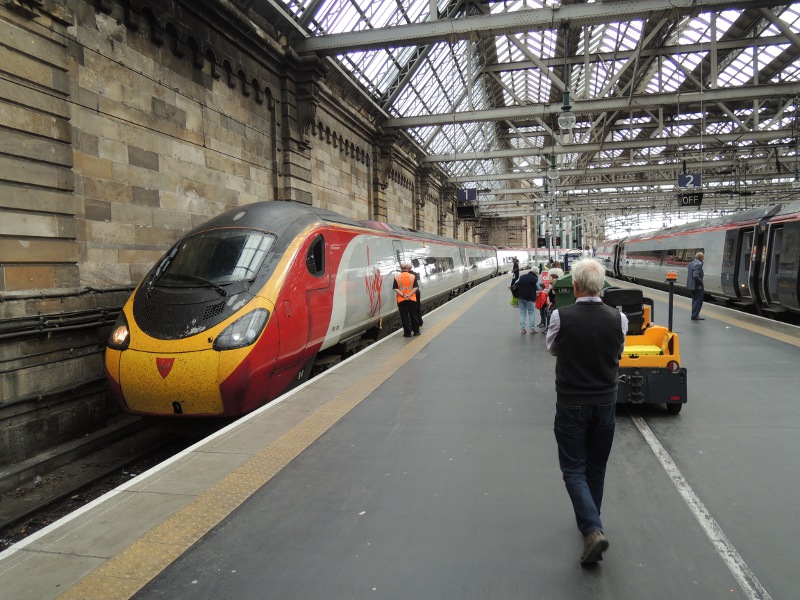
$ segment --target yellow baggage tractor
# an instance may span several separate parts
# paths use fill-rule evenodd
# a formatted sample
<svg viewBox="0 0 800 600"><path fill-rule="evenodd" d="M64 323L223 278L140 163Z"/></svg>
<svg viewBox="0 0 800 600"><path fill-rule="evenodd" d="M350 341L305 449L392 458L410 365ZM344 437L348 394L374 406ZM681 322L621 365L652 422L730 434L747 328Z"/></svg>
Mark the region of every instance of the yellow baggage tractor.
<svg viewBox="0 0 800 600"><path fill-rule="evenodd" d="M629 322L624 349L620 364L617 402L634 404L651 403L665 404L668 412L676 415L687 401L687 369L681 366L678 334L672 331L673 285L676 276L673 271L666 275L669 286L669 322L667 327L652 322L654 311L652 299L644 297L641 289L606 288L601 295L605 303L621 310L627 315Z"/></svg>

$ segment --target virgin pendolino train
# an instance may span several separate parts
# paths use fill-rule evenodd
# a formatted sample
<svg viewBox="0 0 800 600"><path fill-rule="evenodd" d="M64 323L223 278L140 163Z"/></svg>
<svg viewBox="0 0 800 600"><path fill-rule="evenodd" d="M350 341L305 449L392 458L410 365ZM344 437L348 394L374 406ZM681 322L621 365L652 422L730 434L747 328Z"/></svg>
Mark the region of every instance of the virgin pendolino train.
<svg viewBox="0 0 800 600"><path fill-rule="evenodd" d="M147 416L236 417L254 410L294 386L399 327L399 319L392 282L401 261L411 261L420 279L423 308L430 310L474 285L498 274L497 248L424 234L376 222L359 222L333 212L293 202L259 202L224 213L187 233L161 258L128 299L111 334L105 358L106 374L112 391L126 412Z"/></svg>
<svg viewBox="0 0 800 600"><path fill-rule="evenodd" d="M761 315L795 322L800 320L800 201L784 205L773 205L621 239L597 248L595 254L605 265L608 276L654 287L663 287L667 271L676 271L678 275L676 290L688 294L685 285L688 265L697 252L704 252L705 294L723 303L749 310Z"/></svg>

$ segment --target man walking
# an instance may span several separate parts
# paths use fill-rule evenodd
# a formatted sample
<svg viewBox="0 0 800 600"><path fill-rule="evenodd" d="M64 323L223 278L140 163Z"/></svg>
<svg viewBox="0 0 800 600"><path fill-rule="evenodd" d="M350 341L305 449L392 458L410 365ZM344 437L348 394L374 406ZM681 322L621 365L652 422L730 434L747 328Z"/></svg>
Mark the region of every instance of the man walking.
<svg viewBox="0 0 800 600"><path fill-rule="evenodd" d="M704 320L704 317L700 317L699 314L703 304L704 294L704 287L703 283L704 277L703 263L704 259L704 252L696 252L694 260L689 263L687 270L687 287L691 292L692 303L691 320Z"/></svg>
<svg viewBox="0 0 800 600"><path fill-rule="evenodd" d="M575 264L572 270L575 304L557 309L552 313L546 339L548 351L557 357L555 371L557 399L554 429L558 447L559 462L566 488L572 503L578 527L585 540L580 563L589 564L602 560L603 553L609 546L600 517L606 467L614 436L619 363L629 322L623 313L603 303L599 296L605 282L605 270L602 264L592 259L582 259Z"/></svg>

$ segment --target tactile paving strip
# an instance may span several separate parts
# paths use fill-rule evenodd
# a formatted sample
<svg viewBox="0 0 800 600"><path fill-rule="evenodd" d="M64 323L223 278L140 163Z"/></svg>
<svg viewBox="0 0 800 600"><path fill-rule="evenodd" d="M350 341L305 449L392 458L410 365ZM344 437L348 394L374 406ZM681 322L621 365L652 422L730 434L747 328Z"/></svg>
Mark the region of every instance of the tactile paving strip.
<svg viewBox="0 0 800 600"><path fill-rule="evenodd" d="M463 304L433 326L425 328L425 334L408 342L371 374L362 378L328 402L234 471L201 494L192 502L154 528L59 596L58 600L113 600L130 598L269 480L413 357L431 340L449 326L494 286L485 284L464 300Z"/></svg>

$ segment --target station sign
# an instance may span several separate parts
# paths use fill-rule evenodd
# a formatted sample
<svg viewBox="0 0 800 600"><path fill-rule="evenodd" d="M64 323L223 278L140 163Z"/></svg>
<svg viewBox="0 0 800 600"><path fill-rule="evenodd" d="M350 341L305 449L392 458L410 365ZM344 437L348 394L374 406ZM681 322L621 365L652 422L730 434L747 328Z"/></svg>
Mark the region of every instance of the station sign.
<svg viewBox="0 0 800 600"><path fill-rule="evenodd" d="M688 174L684 173L678 175L678 187L683 188L693 188L701 187L701 174Z"/></svg>
<svg viewBox="0 0 800 600"><path fill-rule="evenodd" d="M678 202L680 206L699 206L702 204L703 192L688 192L686 193L682 193L678 195Z"/></svg>

